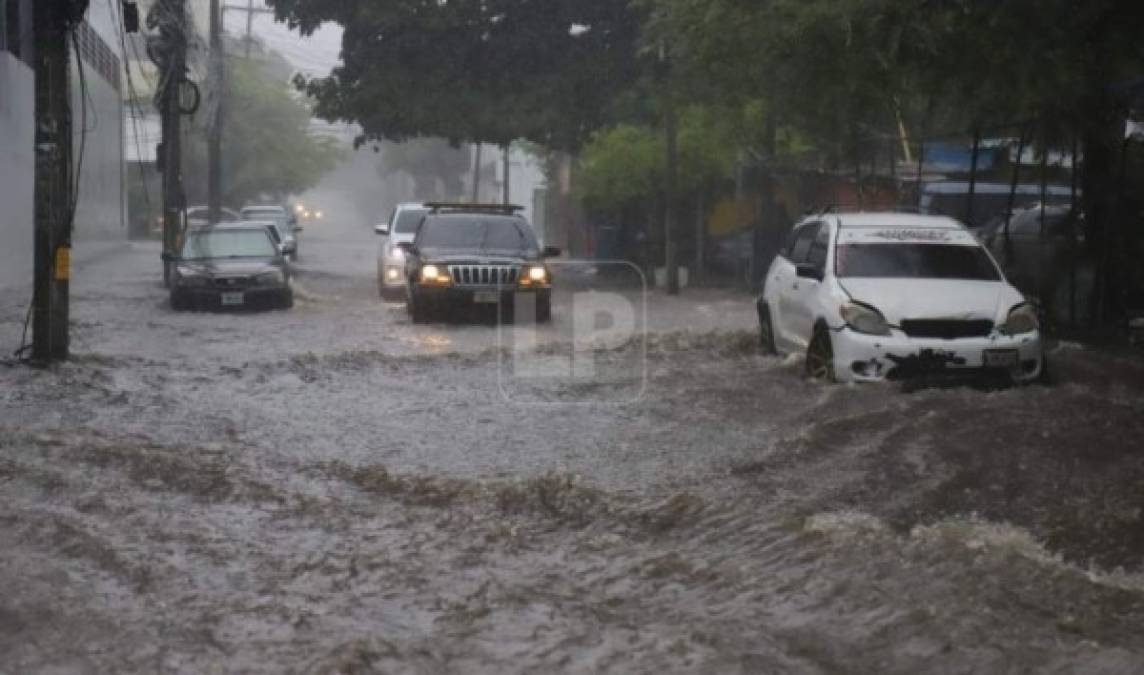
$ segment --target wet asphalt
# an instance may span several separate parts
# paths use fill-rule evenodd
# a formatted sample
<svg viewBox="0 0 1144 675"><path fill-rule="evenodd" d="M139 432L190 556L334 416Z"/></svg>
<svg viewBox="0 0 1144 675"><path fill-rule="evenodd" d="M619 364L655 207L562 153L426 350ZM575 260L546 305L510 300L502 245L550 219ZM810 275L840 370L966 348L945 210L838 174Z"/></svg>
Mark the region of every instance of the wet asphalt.
<svg viewBox="0 0 1144 675"><path fill-rule="evenodd" d="M157 278L158 248L141 242L81 261L75 279L73 361L48 369L0 366L0 673L69 672L463 673L540 672L786 672L799 673L1142 672L1144 660L1144 454L1144 364L1139 355L1066 343L1053 345L1054 384L1021 388L829 386L804 380L798 358L765 357L756 350L752 298L730 290L692 289L671 299L603 268L567 267L551 326L498 326L495 319L412 325L401 306L379 302L374 275L376 241L369 230L330 222L306 231L296 274L297 306L289 312L174 313ZM8 334L23 320L20 301L0 296L0 327ZM632 331L609 330L600 307L631 319Z"/></svg>

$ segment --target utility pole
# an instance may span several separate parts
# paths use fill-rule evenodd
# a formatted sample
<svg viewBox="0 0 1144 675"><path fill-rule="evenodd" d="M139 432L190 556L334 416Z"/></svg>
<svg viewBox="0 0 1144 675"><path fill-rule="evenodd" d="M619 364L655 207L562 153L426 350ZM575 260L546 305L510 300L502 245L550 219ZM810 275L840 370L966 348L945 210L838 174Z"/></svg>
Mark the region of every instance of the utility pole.
<svg viewBox="0 0 1144 675"><path fill-rule="evenodd" d="M69 291L71 234L75 200L73 192L72 141L69 80L69 42L72 26L82 18L87 3L73 3L62 0L40 1L34 10L35 60L35 195L33 334L32 354L34 359L45 362L67 359L69 349Z"/></svg>
<svg viewBox="0 0 1144 675"><path fill-rule="evenodd" d="M669 295L676 295L680 292L678 272L678 254L676 237L678 200L676 195L678 172L677 132L676 111L669 91L665 101L664 126L666 154L665 161L665 215L664 219L665 239L666 290Z"/></svg>
<svg viewBox="0 0 1144 675"><path fill-rule="evenodd" d="M481 178L482 144L475 144L472 192L472 203L479 203L480 192L479 191Z"/></svg>
<svg viewBox="0 0 1144 675"><path fill-rule="evenodd" d="M245 48L245 57L249 60L251 53L252 37L254 10L253 4L254 0L248 0L246 19Z"/></svg>
<svg viewBox="0 0 1144 675"><path fill-rule="evenodd" d="M510 187L510 148L511 144L506 144L503 148L503 205L509 205L511 193Z"/></svg>
<svg viewBox="0 0 1144 675"><path fill-rule="evenodd" d="M659 50L659 75L663 100L663 130L665 137L665 157L664 202L664 252L666 291L670 295L679 295L678 257L677 240L678 200L676 192L678 183L678 134L674 95L674 85L671 61L666 45L661 43Z"/></svg>
<svg viewBox="0 0 1144 675"><path fill-rule="evenodd" d="M222 24L220 0L210 0L210 53L211 79L215 95L215 99L209 124L208 153L208 183L207 187L208 205L208 220L211 224L221 221L221 175L222 171L221 148L226 90L225 81L225 68L222 39Z"/></svg>
<svg viewBox="0 0 1144 675"><path fill-rule="evenodd" d="M254 0L248 0L247 6L243 6L228 4L222 6L221 10L224 15L226 11L237 11L246 13L245 44L244 51L246 59L251 57L251 48L253 41L253 18L255 14L273 14L273 10L260 7L258 8L254 7Z"/></svg>
<svg viewBox="0 0 1144 675"><path fill-rule="evenodd" d="M163 86L159 102L162 121L162 155L164 212L163 239L164 283L169 285L177 252L185 205L182 176L181 116L181 91L186 69L187 23L185 0L159 0L165 4L169 16L174 16L174 21L165 21L160 28L160 34L170 51L166 54L165 71L159 76Z"/></svg>

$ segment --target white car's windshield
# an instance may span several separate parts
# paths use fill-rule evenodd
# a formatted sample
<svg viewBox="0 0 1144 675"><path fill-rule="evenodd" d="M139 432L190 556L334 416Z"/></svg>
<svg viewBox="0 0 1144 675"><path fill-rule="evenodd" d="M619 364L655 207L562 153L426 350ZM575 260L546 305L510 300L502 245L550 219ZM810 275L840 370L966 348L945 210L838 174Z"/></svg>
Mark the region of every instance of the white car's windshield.
<svg viewBox="0 0 1144 675"><path fill-rule="evenodd" d="M427 209L406 209L399 212L396 218L393 230L394 234L411 234L415 232L422 219L427 212Z"/></svg>
<svg viewBox="0 0 1144 675"><path fill-rule="evenodd" d="M266 230L249 230L219 230L207 232L194 232L189 234L183 248L182 260L196 260L216 258L257 257L274 257L278 252Z"/></svg>
<svg viewBox="0 0 1144 675"><path fill-rule="evenodd" d="M836 275L840 278L855 277L878 278L915 278L996 281L1001 278L996 266L982 248L975 246L916 243L858 243L840 245L837 250L836 261Z"/></svg>

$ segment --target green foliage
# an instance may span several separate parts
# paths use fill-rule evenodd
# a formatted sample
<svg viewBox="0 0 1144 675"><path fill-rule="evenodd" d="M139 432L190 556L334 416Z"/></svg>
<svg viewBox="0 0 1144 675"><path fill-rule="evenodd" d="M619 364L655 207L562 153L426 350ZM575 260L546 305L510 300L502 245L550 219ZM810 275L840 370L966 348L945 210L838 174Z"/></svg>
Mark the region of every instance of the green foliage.
<svg viewBox="0 0 1144 675"><path fill-rule="evenodd" d="M653 126L624 123L597 132L583 150L580 171L580 191L586 203L597 208L619 208L653 196L660 192L665 173L666 157L665 138L661 130ZM680 114L678 135L679 189L686 192L694 191L731 173L740 144L738 111L695 105L687 108Z"/></svg>
<svg viewBox="0 0 1144 675"><path fill-rule="evenodd" d="M223 151L223 200L225 204L239 205L262 194L272 195L280 198L303 191L313 186L337 164L342 152L335 139L315 134L310 129L311 111L281 78L268 77L265 65L257 60L233 59L228 64ZM205 115L201 115L192 129L187 155L189 197L196 202L205 201L206 168L206 140Z"/></svg>
<svg viewBox="0 0 1144 675"><path fill-rule="evenodd" d="M622 124L596 133L585 147L581 159L579 188L586 203L592 207L604 209L621 207L656 193L662 181L663 167L663 140L651 127L631 124Z"/></svg>
<svg viewBox="0 0 1144 675"><path fill-rule="evenodd" d="M631 86L637 75L635 45L640 24L626 3L613 0L453 0L445 3L438 0L269 0L280 16L306 32L325 20L344 26L343 63L327 77L299 83L316 101L316 112L321 118L361 123L367 139L403 140L423 136L438 136L454 142L478 141L504 144L521 137L554 148L575 149L589 134L609 121L609 109L618 94Z"/></svg>

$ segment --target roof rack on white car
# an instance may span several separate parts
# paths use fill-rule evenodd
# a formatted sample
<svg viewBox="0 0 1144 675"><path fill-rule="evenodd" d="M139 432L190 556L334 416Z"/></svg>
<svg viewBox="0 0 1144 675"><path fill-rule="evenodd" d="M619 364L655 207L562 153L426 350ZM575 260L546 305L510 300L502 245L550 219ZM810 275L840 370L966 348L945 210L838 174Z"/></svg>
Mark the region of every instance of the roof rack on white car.
<svg viewBox="0 0 1144 675"><path fill-rule="evenodd" d="M871 209L866 208L862 205L831 204L817 211L808 211L806 215L820 215L846 213L869 213L880 212L913 213L922 214L926 212L919 206L907 205L901 205Z"/></svg>

